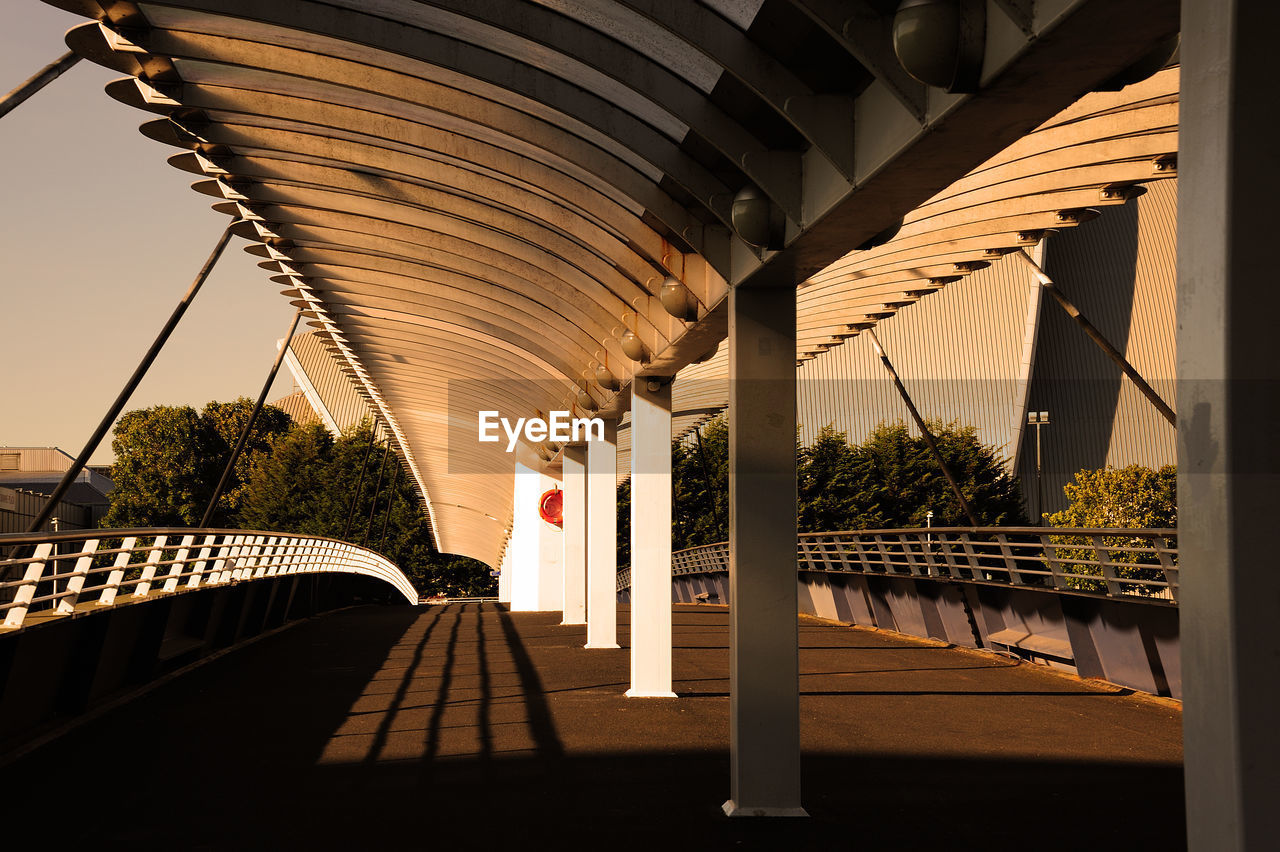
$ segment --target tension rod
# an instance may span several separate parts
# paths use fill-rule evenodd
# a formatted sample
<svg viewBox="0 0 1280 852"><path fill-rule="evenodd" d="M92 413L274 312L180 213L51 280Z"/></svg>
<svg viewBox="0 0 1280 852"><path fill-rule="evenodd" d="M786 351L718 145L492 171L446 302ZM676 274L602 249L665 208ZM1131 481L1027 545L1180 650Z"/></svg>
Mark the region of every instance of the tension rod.
<svg viewBox="0 0 1280 852"><path fill-rule="evenodd" d="M200 524L200 528L207 528L211 520L215 507L223 492L239 457L243 451L251 434L257 418L288 350L295 331L302 314L301 307L295 313L285 338L248 420L245 425L205 511Z"/></svg>
<svg viewBox="0 0 1280 852"><path fill-rule="evenodd" d="M225 230L186 293L175 308L168 320L92 435L50 496L44 507L28 527L27 532L38 532L53 513L68 489L78 476L114 422L155 359L209 275L227 245L236 221Z"/></svg>
<svg viewBox="0 0 1280 852"><path fill-rule="evenodd" d="M42 89L77 63L81 58L74 53L69 51L56 60L43 68L33 76L6 95L0 102L0 118L2 118L33 95Z"/></svg>
<svg viewBox="0 0 1280 852"><path fill-rule="evenodd" d="M956 480L945 461L931 432L922 418L882 346L873 328L868 328L867 332L870 336L874 349L885 367L917 426L926 444L934 456L951 487L964 513L967 517L972 527L979 527L978 523L969 503L964 496Z"/></svg>
<svg viewBox="0 0 1280 852"><path fill-rule="evenodd" d="M1176 429L1176 414L1134 367L1081 312L1059 288L1042 267L1033 260L1025 250L1019 250L1016 255L1028 265L1045 290L1052 296L1059 305L1084 331L1122 371L1165 419Z"/></svg>

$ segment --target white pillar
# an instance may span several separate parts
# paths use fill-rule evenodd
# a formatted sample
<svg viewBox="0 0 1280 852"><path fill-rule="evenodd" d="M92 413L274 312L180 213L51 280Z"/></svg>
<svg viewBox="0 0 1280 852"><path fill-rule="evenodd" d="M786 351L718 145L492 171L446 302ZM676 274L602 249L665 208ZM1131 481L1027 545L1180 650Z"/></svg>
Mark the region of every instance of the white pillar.
<svg viewBox="0 0 1280 852"><path fill-rule="evenodd" d="M499 602L509 604L511 600L511 545L509 541L499 566L499 571L498 596Z"/></svg>
<svg viewBox="0 0 1280 852"><path fill-rule="evenodd" d="M587 593L588 597L587 616L588 623L586 649L618 648L617 639L617 426L615 421L606 419L604 439L587 443Z"/></svg>
<svg viewBox="0 0 1280 852"><path fill-rule="evenodd" d="M508 547L512 611L554 611L562 609L563 593L562 583L563 547L561 531L541 519L538 512L539 499L545 491L558 486L557 481L534 467L540 463L534 459L524 458L515 465L514 502L512 536Z"/></svg>
<svg viewBox="0 0 1280 852"><path fill-rule="evenodd" d="M801 806L798 671L796 419L796 292L791 288L730 290L729 323L730 661L731 798L722 806L729 816L806 816Z"/></svg>
<svg viewBox="0 0 1280 852"><path fill-rule="evenodd" d="M1280 7L1266 0L1184 0L1182 15L1178 238L1178 474L1181 649L1184 690L1183 736L1189 850L1232 852L1275 848L1280 832L1280 729L1278 725L1280 638L1276 625L1280 588L1273 524L1280 513L1280 455L1275 428L1280 419L1280 351L1275 326L1280 300L1271 270L1275 256L1273 208L1280 191L1280 163L1268 114L1276 99L1270 74Z"/></svg>
<svg viewBox="0 0 1280 852"><path fill-rule="evenodd" d="M565 446L562 457L562 476L564 492L563 513L563 625L586 625L586 525L587 521L586 476L586 446Z"/></svg>
<svg viewBox="0 0 1280 852"><path fill-rule="evenodd" d="M671 667L671 621L672 607L671 576L671 385L669 380L637 377L632 382L631 433L631 688L625 693L629 697L673 697Z"/></svg>

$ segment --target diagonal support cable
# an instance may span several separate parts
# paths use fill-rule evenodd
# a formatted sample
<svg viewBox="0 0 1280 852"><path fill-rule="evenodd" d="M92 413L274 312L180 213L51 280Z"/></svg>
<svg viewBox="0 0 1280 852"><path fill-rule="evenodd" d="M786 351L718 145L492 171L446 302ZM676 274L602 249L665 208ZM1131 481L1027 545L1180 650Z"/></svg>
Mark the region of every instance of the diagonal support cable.
<svg viewBox="0 0 1280 852"><path fill-rule="evenodd" d="M931 432L928 428L887 355L873 329L869 328L867 332L870 336L874 349L891 377L894 384L922 435L922 437L938 463L971 526L978 527L979 525L969 503L963 494L958 483L944 459Z"/></svg>
<svg viewBox="0 0 1280 852"><path fill-rule="evenodd" d="M1015 254L1029 266L1045 291L1049 293L1059 305L1082 329L1109 358L1114 362L1164 418L1176 429L1176 414L1135 368L1078 309L1039 265L1022 249Z"/></svg>
<svg viewBox="0 0 1280 852"><path fill-rule="evenodd" d="M81 471L115 421L202 286L225 249L237 220L225 230L186 293L175 308L170 317L98 426L50 496L44 507L29 526L27 532L39 532L51 516L64 495Z"/></svg>
<svg viewBox="0 0 1280 852"><path fill-rule="evenodd" d="M76 64L81 58L74 53L69 51L45 67L5 96L0 102L0 118L2 118Z"/></svg>
<svg viewBox="0 0 1280 852"><path fill-rule="evenodd" d="M377 433L377 422L371 422L369 438L360 468L356 489L350 501L346 520L341 538L345 541L348 540L356 506L361 494L370 456L372 451Z"/></svg>
<svg viewBox="0 0 1280 852"><path fill-rule="evenodd" d="M361 541L361 546L366 547L370 536L379 498L381 494L383 477L388 459L391 453L391 447L390 442L388 442L379 470L365 532Z"/></svg>
<svg viewBox="0 0 1280 852"><path fill-rule="evenodd" d="M243 451L252 432L254 425L286 354L303 311L299 309L295 313L285 338L248 420L245 425L201 520L200 527L205 529L209 526L215 507L223 492L239 457Z"/></svg>

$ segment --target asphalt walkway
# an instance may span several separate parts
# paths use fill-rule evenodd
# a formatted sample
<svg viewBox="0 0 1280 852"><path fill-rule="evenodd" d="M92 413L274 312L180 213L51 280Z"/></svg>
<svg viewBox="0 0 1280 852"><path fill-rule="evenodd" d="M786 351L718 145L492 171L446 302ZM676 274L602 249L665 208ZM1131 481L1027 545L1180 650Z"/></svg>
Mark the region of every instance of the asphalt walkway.
<svg viewBox="0 0 1280 852"><path fill-rule="evenodd" d="M627 613L620 613L621 650L583 651L584 628L560 626L558 614L508 614L493 603L430 607L366 607L312 620L213 661L72 732L7 768L0 781L7 837L66 847L153 849L801 849L1176 849L1184 847L1180 723L1178 705L1001 659L867 630L802 621L802 735L808 820L728 820L718 810L728 791L727 613L723 608L677 606L674 620L676 699L628 699Z"/></svg>

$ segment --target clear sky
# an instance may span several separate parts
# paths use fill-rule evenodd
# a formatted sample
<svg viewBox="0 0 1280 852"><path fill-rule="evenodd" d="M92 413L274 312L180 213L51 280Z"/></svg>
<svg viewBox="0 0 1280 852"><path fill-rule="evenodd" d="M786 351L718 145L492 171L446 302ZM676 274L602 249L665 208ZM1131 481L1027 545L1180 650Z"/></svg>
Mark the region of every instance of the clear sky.
<svg viewBox="0 0 1280 852"><path fill-rule="evenodd" d="M165 159L178 151L146 138L137 129L153 115L122 105L105 94L103 86L121 75L83 61L0 121L0 446L58 446L73 455L78 453L203 263L229 219L209 209L212 199L189 188L195 176L170 167ZM209 400L257 396L294 309L235 237L220 262L125 410L161 404L202 405ZM63 33L83 20L34 0L6 0L5 26L0 29L0 96L66 51ZM293 383L284 367L268 400L289 393ZM111 461L108 436L92 462Z"/></svg>

